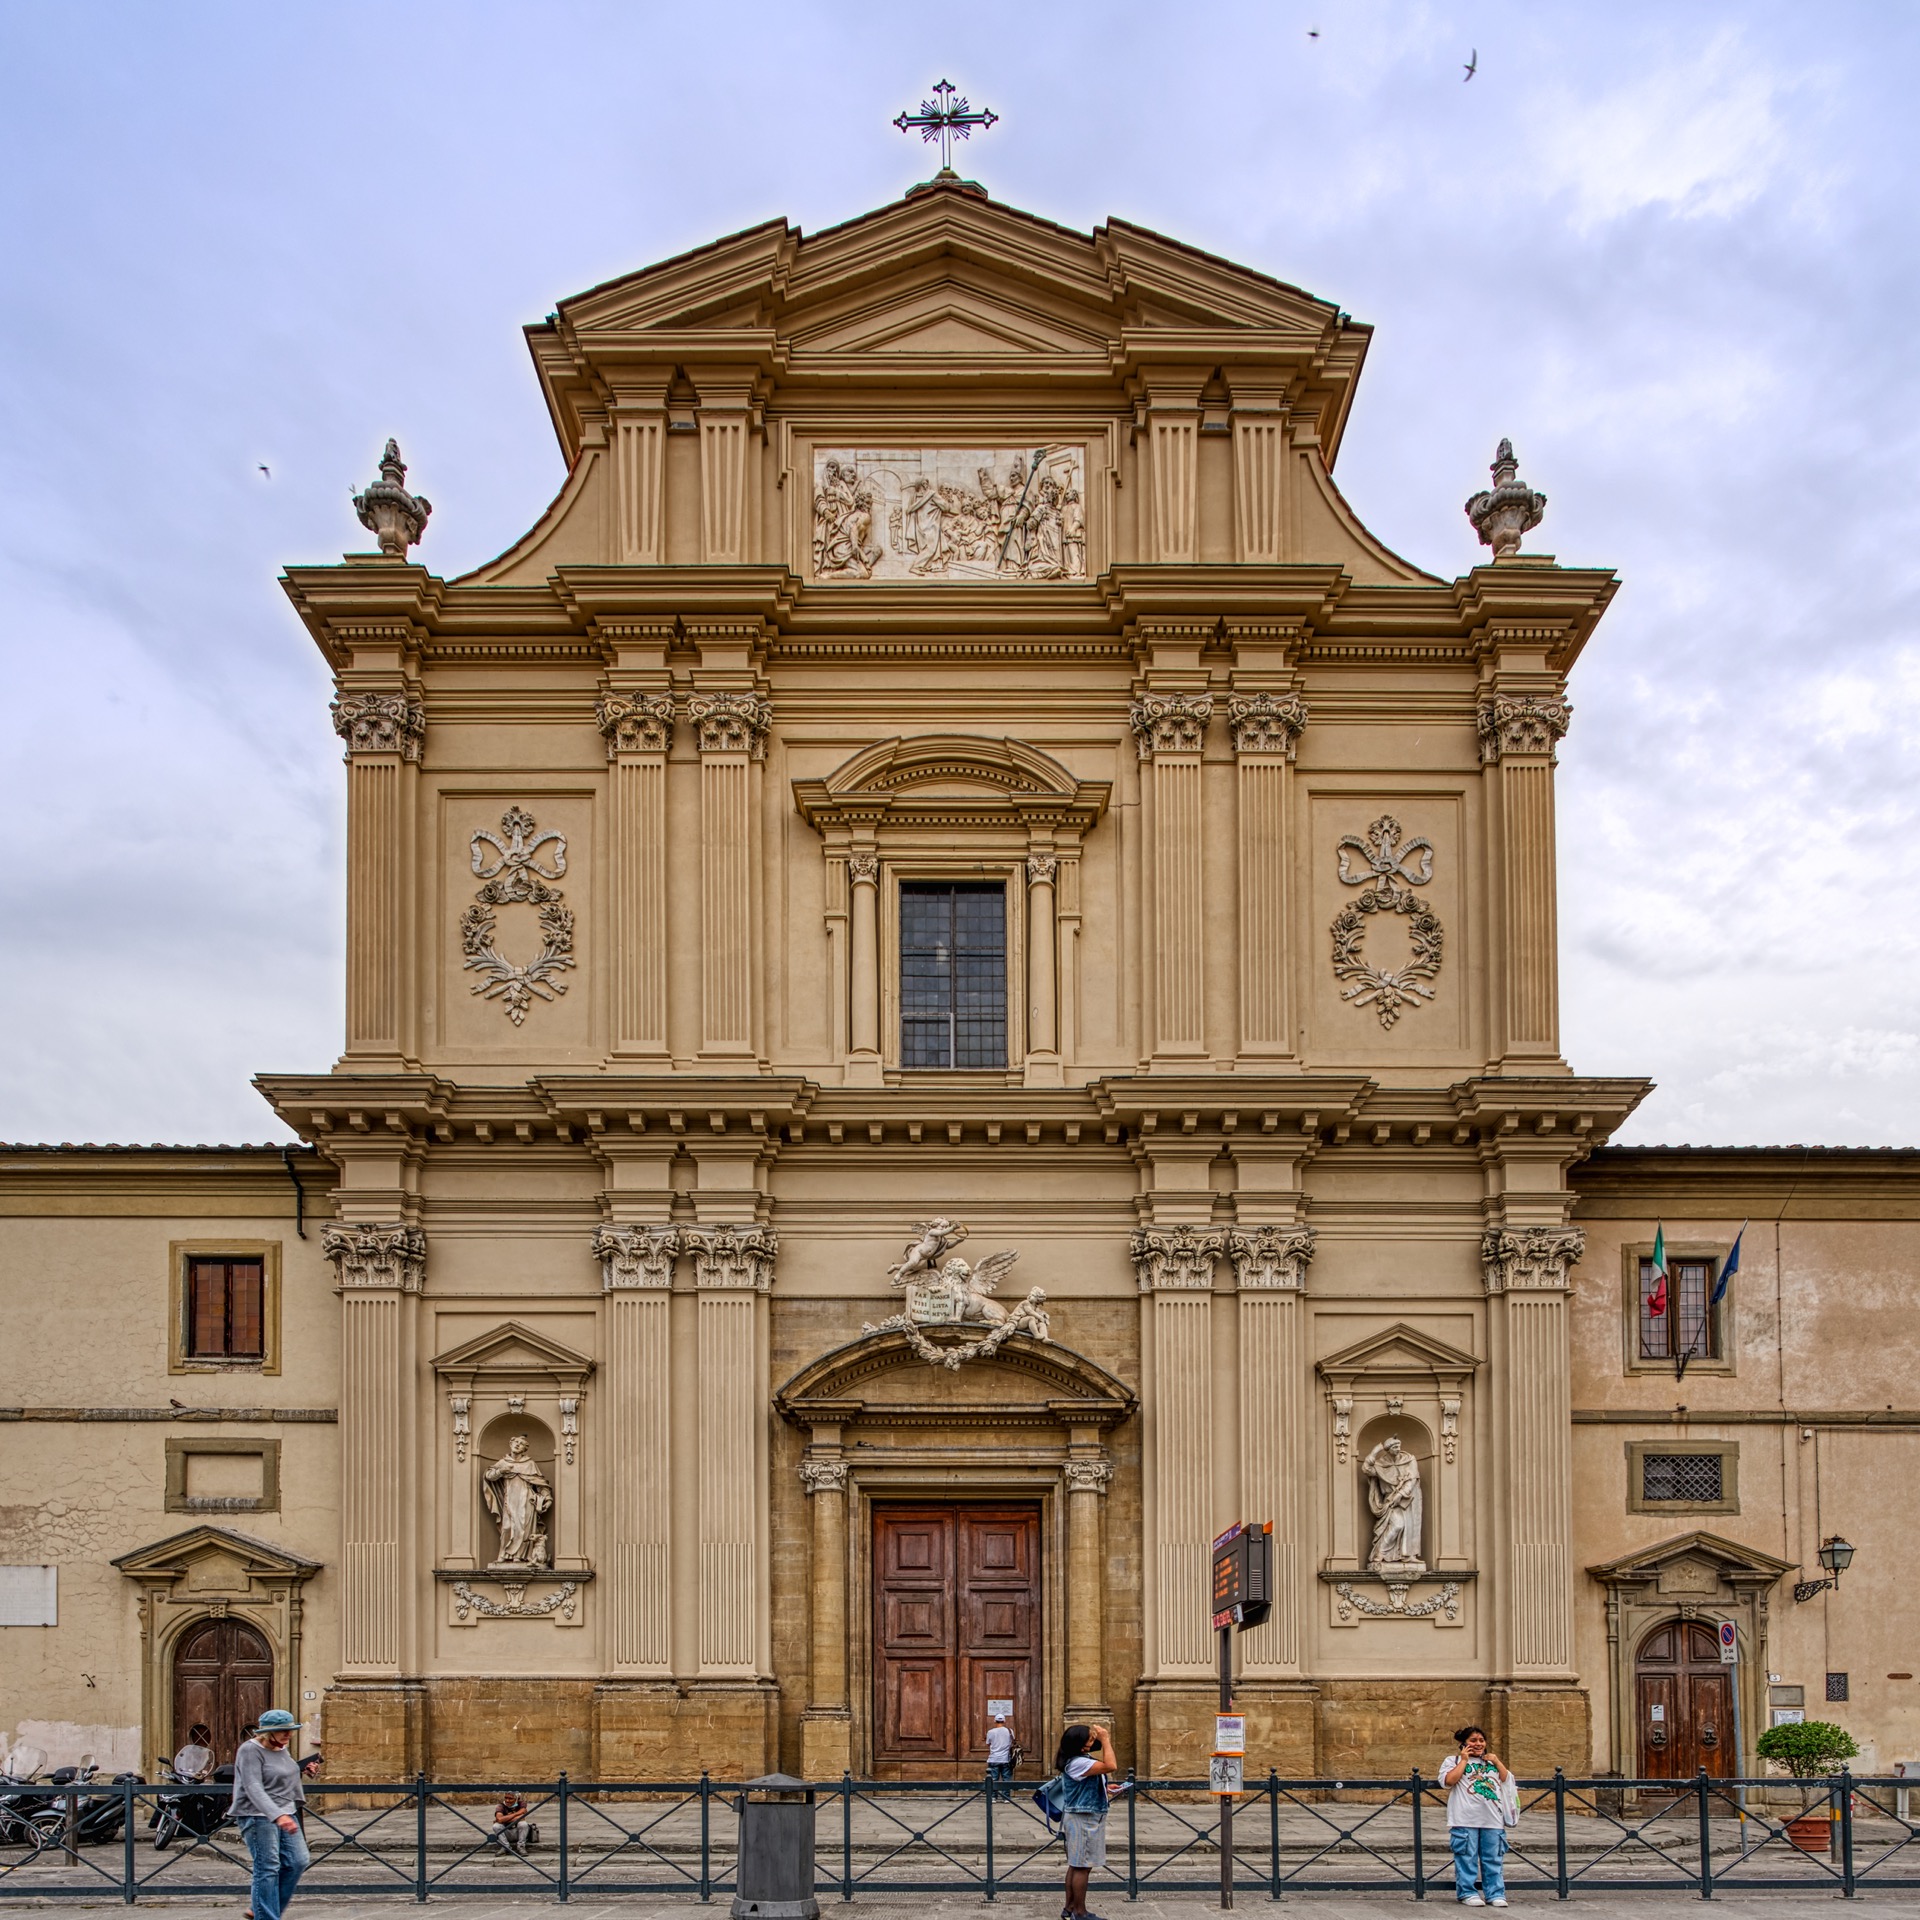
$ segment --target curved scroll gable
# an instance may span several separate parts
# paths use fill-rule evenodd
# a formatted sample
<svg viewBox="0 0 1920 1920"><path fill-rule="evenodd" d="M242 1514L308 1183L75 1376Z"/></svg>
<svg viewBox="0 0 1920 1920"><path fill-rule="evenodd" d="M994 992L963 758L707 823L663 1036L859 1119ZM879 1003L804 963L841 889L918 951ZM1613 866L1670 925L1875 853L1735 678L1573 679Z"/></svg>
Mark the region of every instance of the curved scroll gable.
<svg viewBox="0 0 1920 1920"><path fill-rule="evenodd" d="M1090 1358L1052 1341L1043 1345L1017 1336L990 1357L973 1362L960 1377L927 1366L900 1331L867 1336L821 1355L795 1373L774 1395L775 1409L789 1422L806 1428L823 1419L846 1421L871 1412L896 1425L924 1419L944 1424L967 1421L1111 1427L1128 1418L1139 1406L1135 1391Z"/></svg>
<svg viewBox="0 0 1920 1920"><path fill-rule="evenodd" d="M1030 745L1005 737L935 734L889 739L862 750L824 779L794 781L795 805L816 830L882 823L948 825L964 821L1009 824L1013 819L1069 827L1084 835L1104 812L1111 793L1110 783L1082 781L1057 760Z"/></svg>

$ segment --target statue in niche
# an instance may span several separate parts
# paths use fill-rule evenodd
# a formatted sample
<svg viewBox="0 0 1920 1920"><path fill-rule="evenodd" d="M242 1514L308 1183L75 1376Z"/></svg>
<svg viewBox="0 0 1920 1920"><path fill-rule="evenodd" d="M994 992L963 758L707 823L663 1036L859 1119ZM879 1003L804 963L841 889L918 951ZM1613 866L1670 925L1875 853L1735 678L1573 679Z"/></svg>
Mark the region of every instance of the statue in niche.
<svg viewBox="0 0 1920 1920"><path fill-rule="evenodd" d="M499 1552L492 1569L544 1569L551 1564L551 1547L545 1519L553 1507L553 1492L537 1461L532 1458L525 1436L515 1435L506 1454L485 1471L482 1490L487 1510L499 1529Z"/></svg>
<svg viewBox="0 0 1920 1920"><path fill-rule="evenodd" d="M1375 1519L1368 1561L1369 1571L1391 1578L1418 1576L1427 1571L1421 1552L1423 1525L1423 1499L1418 1462L1394 1435L1374 1446L1362 1462L1361 1471L1368 1484L1369 1505Z"/></svg>

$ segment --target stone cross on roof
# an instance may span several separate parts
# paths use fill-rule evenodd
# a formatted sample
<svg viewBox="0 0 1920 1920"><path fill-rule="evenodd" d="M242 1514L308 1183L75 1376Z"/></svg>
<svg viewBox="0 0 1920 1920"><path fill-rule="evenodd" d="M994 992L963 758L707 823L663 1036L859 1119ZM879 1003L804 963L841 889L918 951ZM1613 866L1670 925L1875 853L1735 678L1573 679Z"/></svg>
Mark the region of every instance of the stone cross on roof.
<svg viewBox="0 0 1920 1920"><path fill-rule="evenodd" d="M918 114L903 113L892 123L903 132L920 130L925 144L939 138L942 148L942 174L951 173L951 143L954 136L966 140L975 127L990 128L999 117L990 110L972 111L965 97L956 95L951 85L943 79L932 90L934 99L922 101Z"/></svg>

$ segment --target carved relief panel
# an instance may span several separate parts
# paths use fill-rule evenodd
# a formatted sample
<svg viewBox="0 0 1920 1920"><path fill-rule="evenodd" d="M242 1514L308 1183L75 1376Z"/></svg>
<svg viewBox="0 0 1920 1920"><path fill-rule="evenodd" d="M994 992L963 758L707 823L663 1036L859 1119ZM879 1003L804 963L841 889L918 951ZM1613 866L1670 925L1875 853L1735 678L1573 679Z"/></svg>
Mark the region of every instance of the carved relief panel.
<svg viewBox="0 0 1920 1920"><path fill-rule="evenodd" d="M1087 581L1098 567L1090 541L1089 444L1083 439L1037 437L1017 444L1009 437L1004 444L934 445L870 445L852 441L809 444L795 462L806 500L800 559L806 578L825 584L876 582L968 584Z"/></svg>

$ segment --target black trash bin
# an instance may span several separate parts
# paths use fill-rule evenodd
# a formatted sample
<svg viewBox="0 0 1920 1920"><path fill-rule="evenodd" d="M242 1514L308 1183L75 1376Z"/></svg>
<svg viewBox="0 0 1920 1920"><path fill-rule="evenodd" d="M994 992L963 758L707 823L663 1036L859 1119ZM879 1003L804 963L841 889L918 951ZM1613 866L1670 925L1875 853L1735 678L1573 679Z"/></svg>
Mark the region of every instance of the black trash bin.
<svg viewBox="0 0 1920 1920"><path fill-rule="evenodd" d="M815 1795L805 1782L781 1773L746 1781L738 1803L740 1822L736 1895L731 1906L732 1920L817 1920L819 1906L815 1894Z"/></svg>

